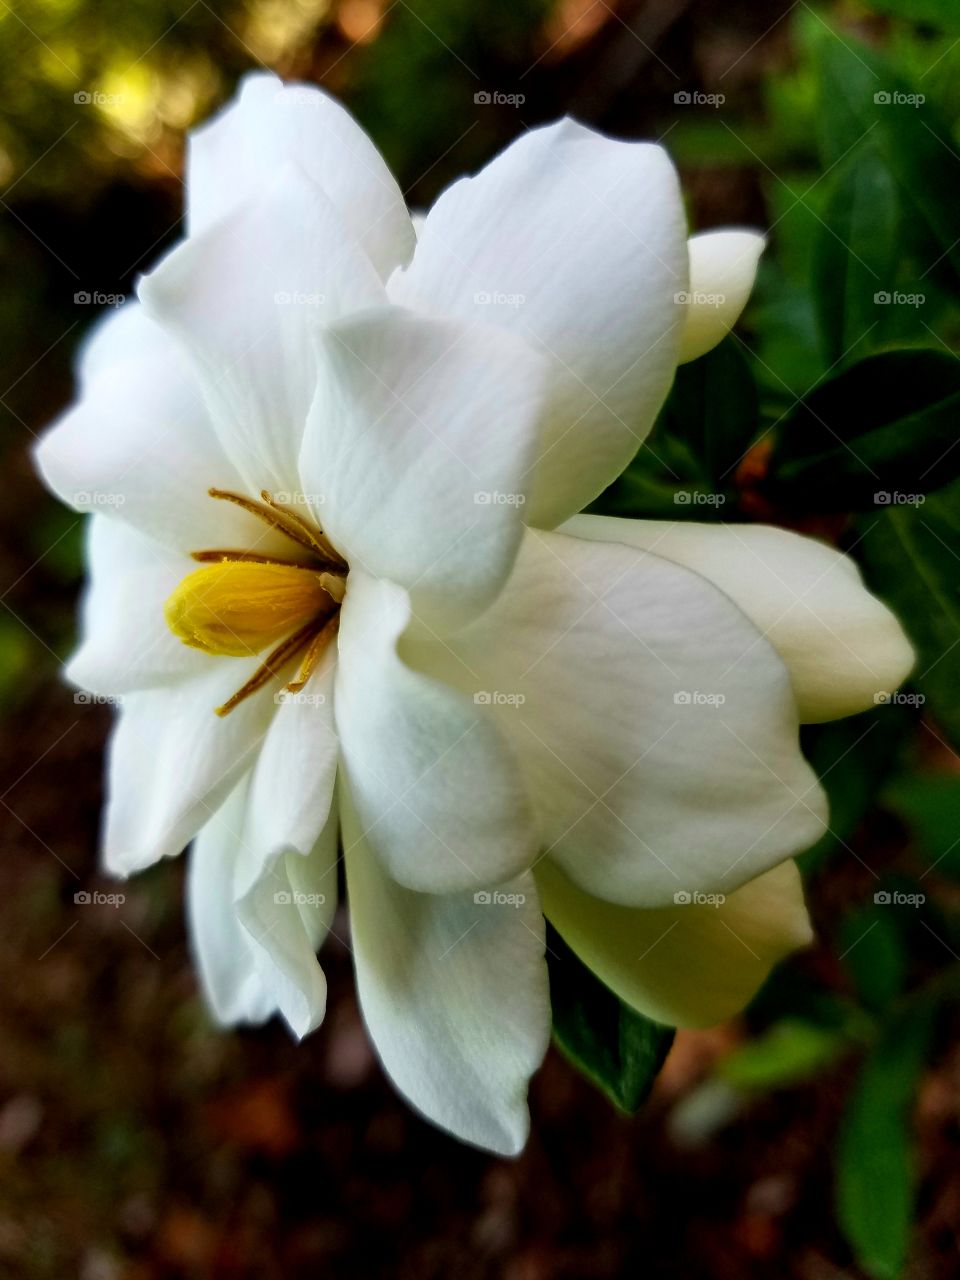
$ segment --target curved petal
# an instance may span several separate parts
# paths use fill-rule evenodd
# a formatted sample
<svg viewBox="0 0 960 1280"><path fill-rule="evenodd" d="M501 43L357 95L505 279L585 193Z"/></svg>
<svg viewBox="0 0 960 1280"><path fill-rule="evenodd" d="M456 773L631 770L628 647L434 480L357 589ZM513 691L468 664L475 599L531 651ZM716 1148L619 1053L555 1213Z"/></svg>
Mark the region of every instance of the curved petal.
<svg viewBox="0 0 960 1280"><path fill-rule="evenodd" d="M177 855L220 806L240 778L249 769L276 708L267 688L243 701L225 718L214 712L254 673L261 659L208 658L207 670L170 686L125 694L110 744L104 858L109 873L126 877L162 858Z"/></svg>
<svg viewBox="0 0 960 1280"><path fill-rule="evenodd" d="M529 866L537 852L537 833L513 753L495 724L464 695L409 667L397 649L410 620L409 599L400 588L351 570L341 616L335 711L345 773L366 840L395 880L415 890L443 893L500 883Z"/></svg>
<svg viewBox="0 0 960 1280"><path fill-rule="evenodd" d="M336 901L337 816L334 807L307 857L293 852L271 860L256 888L241 897L237 885L238 868L247 852L245 829L250 805L249 778L245 778L201 831L189 856L188 909L191 937L208 1003L220 1023L259 1022L280 1011L296 1035L303 1037L323 1020L327 986L315 953L329 927Z"/></svg>
<svg viewBox="0 0 960 1280"><path fill-rule="evenodd" d="M417 318L401 308L382 308L336 324L321 334L320 376L300 459L301 487L314 501L326 534L352 564L410 590L418 612L442 629L488 605L508 574L522 534L525 474L534 454L545 364L522 340L491 327Z"/></svg>
<svg viewBox="0 0 960 1280"><path fill-rule="evenodd" d="M360 825L344 796L344 845L355 969L363 1017L383 1065L397 1088L427 1119L465 1141L503 1155L516 1155L525 1143L529 1124L526 1103L528 1080L543 1058L549 1040L550 1010L542 919L532 876L527 875L489 892L440 896L414 893L390 880L360 833Z"/></svg>
<svg viewBox="0 0 960 1280"><path fill-rule="evenodd" d="M913 667L914 653L895 615L865 587L855 561L817 540L771 526L644 521L584 516L569 522L564 530L577 537L619 542L646 550L693 569L717 585L745 612L781 655L789 670L802 722L819 722L858 713L871 707L900 685Z"/></svg>
<svg viewBox="0 0 960 1280"><path fill-rule="evenodd" d="M390 280L393 301L470 320L478 318L514 330L549 357L553 366L552 394L545 420L528 523L548 528L582 509L622 472L651 427L673 377L683 317L674 295L687 289L686 228L676 175L666 153L658 146L609 140L569 120L524 134L476 176L453 184L428 212L410 268Z"/></svg>
<svg viewBox="0 0 960 1280"><path fill-rule="evenodd" d="M459 662L438 646L410 648L410 661L428 663L462 688L484 689L492 711L519 754L547 851L582 888L608 900L638 907L667 905L679 889L728 892L813 843L823 830L824 800L815 777L799 751L796 713L786 668L743 613L707 580L664 559L623 546L530 532L523 543L514 573L494 607L448 643Z"/></svg>
<svg viewBox="0 0 960 1280"><path fill-rule="evenodd" d="M187 178L188 219L191 234L198 233L268 186L279 164L289 160L297 164L323 190L357 238L376 269L384 277L410 258L416 240L402 193L373 143L342 106L311 84L283 84L275 75L258 73L245 76L235 99L218 115L191 134L188 145Z"/></svg>
<svg viewBox="0 0 960 1280"><path fill-rule="evenodd" d="M689 241L689 288L685 297L685 320L680 343L679 363L686 363L701 356L718 344L734 326L747 302L755 281L759 260L766 243L764 235L746 230L721 230L694 235Z"/></svg>
<svg viewBox="0 0 960 1280"><path fill-rule="evenodd" d="M805 905L801 880L794 863L789 860L742 886L723 901L696 899L691 891L679 890L676 904L653 910L640 910L609 903L583 892L547 858L537 868L536 877L545 915L580 958L623 1002L648 1017L670 1026L701 1027L713 1025L734 1015L748 1003L775 964L792 951L809 944L813 937Z"/></svg>
<svg viewBox="0 0 960 1280"><path fill-rule="evenodd" d="M192 950L206 1001L215 1019L223 1025L264 1022L273 1014L275 1006L258 975L250 937L239 922L234 904L233 883L236 854L245 811L247 782L243 780L201 830L188 856L186 896L188 924Z"/></svg>
<svg viewBox="0 0 960 1280"><path fill-rule="evenodd" d="M359 245L328 198L297 168L287 163L275 172L273 182L256 199L174 249L138 287L147 312L180 341L200 380L215 429L251 493L267 488L283 493L295 489L299 450L317 376L314 335L316 325L354 309L383 301L383 287Z"/></svg>
<svg viewBox="0 0 960 1280"><path fill-rule="evenodd" d="M249 545L262 539L263 530L252 518L230 504L211 500L208 487L241 488L240 476L219 444L193 373L168 336L136 306L129 305L97 329L79 360L83 396L42 437L34 455L43 480L64 502L80 511L108 514L134 526L157 541L184 551L206 546Z"/></svg>
<svg viewBox="0 0 960 1280"><path fill-rule="evenodd" d="M195 565L188 557L156 542L117 519L98 515L88 521L87 536L88 577L82 604L82 641L66 666L66 677L79 687L103 695L116 695L208 671L209 657L177 641L164 621L164 601L177 584Z"/></svg>

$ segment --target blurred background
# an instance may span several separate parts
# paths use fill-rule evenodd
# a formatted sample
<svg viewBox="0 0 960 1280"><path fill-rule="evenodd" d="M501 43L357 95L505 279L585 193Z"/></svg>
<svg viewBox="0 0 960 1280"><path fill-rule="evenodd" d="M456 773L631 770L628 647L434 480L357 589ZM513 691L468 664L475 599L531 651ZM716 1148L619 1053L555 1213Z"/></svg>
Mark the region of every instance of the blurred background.
<svg viewBox="0 0 960 1280"><path fill-rule="evenodd" d="M960 498L949 474L923 508L851 512L821 498L828 486L762 493L769 433L821 381L893 346L954 355L958 323L960 20L954 1L542 0L20 0L0 6L0 399L3 496L0 502L0 710L2 717L0 956L0 1276L23 1280L290 1280L324 1276L533 1280L675 1275L716 1278L953 1277L960 1273L960 770L954 748L960 735ZM521 1159L508 1163L465 1148L420 1121L393 1094L370 1051L357 1013L348 952L332 938L323 956L332 996L326 1025L299 1048L280 1025L228 1035L214 1031L201 1005L184 940L181 865L163 865L120 887L98 878L96 853L107 708L76 701L59 676L73 641L83 521L42 493L28 461L33 437L71 398L71 355L96 316L132 293L136 278L179 234L184 131L228 98L238 75L257 65L325 85L358 115L417 208L529 127L568 112L617 136L662 139L682 170L692 228L734 223L773 229L755 301L721 359L748 371L758 443L725 472L726 518L773 518L848 545L909 626L922 658L913 693L854 720L808 733L807 747L832 796L833 832L803 859L819 944L778 971L742 1020L708 1032L679 1034L650 1098L635 1117L622 1115L554 1048L532 1088L532 1140ZM860 68L869 68L878 94L920 93L924 113L882 115L846 136L838 105ZM640 463L601 508L653 515L667 482ZM924 297L866 313L858 262L881 289ZM690 450L668 451L669 420L657 427L678 484ZM74 896L96 890L124 900L85 904ZM864 403L845 386L848 423Z"/></svg>

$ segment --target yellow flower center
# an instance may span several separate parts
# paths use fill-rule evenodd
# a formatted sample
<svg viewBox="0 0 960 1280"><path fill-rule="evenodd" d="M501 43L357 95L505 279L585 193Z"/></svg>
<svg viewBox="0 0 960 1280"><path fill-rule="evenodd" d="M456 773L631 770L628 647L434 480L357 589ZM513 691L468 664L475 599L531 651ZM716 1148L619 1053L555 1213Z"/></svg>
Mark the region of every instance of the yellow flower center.
<svg viewBox="0 0 960 1280"><path fill-rule="evenodd" d="M222 716L283 671L297 657L303 655L298 672L285 688L294 692L306 683L336 632L348 567L319 529L263 492L261 503L229 491L210 489L210 496L237 504L284 535L309 555L304 563L233 550L202 550L191 554L206 565L188 574L165 602L165 619L172 633L185 644L213 655L247 657L274 646L254 675L216 712Z"/></svg>

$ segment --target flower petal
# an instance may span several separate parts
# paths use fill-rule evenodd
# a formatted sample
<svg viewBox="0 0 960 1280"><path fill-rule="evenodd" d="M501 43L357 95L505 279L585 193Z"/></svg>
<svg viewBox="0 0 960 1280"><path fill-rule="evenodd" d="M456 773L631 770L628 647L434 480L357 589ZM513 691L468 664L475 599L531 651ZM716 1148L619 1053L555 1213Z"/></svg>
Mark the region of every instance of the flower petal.
<svg viewBox="0 0 960 1280"><path fill-rule="evenodd" d="M503 1155L515 1155L522 1149L529 1129L526 1096L529 1077L540 1064L549 1042L550 1014L542 919L532 876L526 875L503 886L500 900L493 893L436 895L414 893L390 880L360 833L360 822L343 799L345 856L357 985L364 1020L384 1066L397 1088L426 1118L465 1141Z"/></svg>
<svg viewBox="0 0 960 1280"><path fill-rule="evenodd" d="M521 537L526 471L534 455L546 363L520 339L492 327L418 318L399 308L381 308L332 326L321 334L320 376L300 459L302 488L318 504L316 514L326 533L350 563L410 590L418 613L443 630L489 604L509 572Z"/></svg>
<svg viewBox="0 0 960 1280"><path fill-rule="evenodd" d="M66 666L66 677L78 687L103 695L117 695L208 671L209 657L183 645L171 634L164 619L164 601L183 576L196 566L184 555L162 545L115 518L96 514L88 521L87 536L88 577L83 600L82 642Z"/></svg>
<svg viewBox="0 0 960 1280"><path fill-rule="evenodd" d="M367 258L328 197L297 168L287 163L275 171L273 183L256 199L174 249L140 284L140 297L148 312L180 341L200 379L216 431L251 493L266 488L283 493L296 486L298 454L317 376L314 337L315 326L347 311L384 300L383 288Z"/></svg>
<svg viewBox="0 0 960 1280"><path fill-rule="evenodd" d="M406 665L400 646L411 616L408 597L402 589L353 569L350 574L341 616L335 711L345 773L366 840L392 876L411 889L443 893L500 883L529 866L537 852L537 834L516 760L497 726L462 694Z"/></svg>
<svg viewBox="0 0 960 1280"><path fill-rule="evenodd" d="M824 800L816 779L799 751L796 713L786 668L739 608L705 579L662 558L614 544L529 532L503 595L479 620L447 643L459 662L438 646L408 646L411 663L427 663L461 688L485 689L490 709L518 751L547 850L582 888L614 902L642 907L667 905L678 889L728 892L814 842L823 830Z"/></svg>
<svg viewBox="0 0 960 1280"><path fill-rule="evenodd" d="M721 230L694 235L688 240L690 281L685 308L685 321L680 344L679 363L686 363L704 354L718 344L734 326L747 302L755 281L759 259L766 243L764 235L746 230Z"/></svg>
<svg viewBox="0 0 960 1280"><path fill-rule="evenodd" d="M537 867L536 878L546 916L579 957L623 1002L648 1017L670 1026L701 1027L713 1025L734 1015L748 1003L775 964L792 951L811 943L812 933L804 902L802 884L794 862L787 861L740 887L720 904L695 901L688 891L677 905L653 910L640 910L608 903L581 890L547 858Z"/></svg>
<svg viewBox="0 0 960 1280"><path fill-rule="evenodd" d="M676 174L665 152L657 146L609 140L570 120L526 133L474 177L459 181L443 193L426 217L411 266L389 282L392 300L468 320L482 319L518 332L551 359L553 391L544 426L529 523L548 527L581 510L622 471L651 427L673 377L683 316L674 296L687 288L686 230Z"/></svg>
<svg viewBox="0 0 960 1280"><path fill-rule="evenodd" d="M292 160L323 190L362 245L376 269L384 277L411 257L415 239L402 193L374 144L341 105L311 84L283 84L275 75L258 73L244 76L237 97L219 114L189 136L187 178L188 217L191 235L199 232L257 194L270 182L279 163Z"/></svg>
<svg viewBox="0 0 960 1280"><path fill-rule="evenodd" d="M177 855L220 806L244 772L249 769L276 708L267 689L243 701L226 717L217 716L215 711L256 671L261 659L208 658L206 671L172 685L125 695L110 745L108 795L105 837L105 865L111 874L126 876L162 858Z"/></svg>
<svg viewBox="0 0 960 1280"><path fill-rule="evenodd" d="M247 545L262 540L263 530L252 518L230 504L212 501L207 492L211 484L232 490L241 486L239 475L217 439L195 376L168 336L136 306L130 305L98 328L80 356L81 399L44 434L34 456L44 481L64 502L80 511L108 514L130 524L161 543L184 551L211 546Z"/></svg>
<svg viewBox="0 0 960 1280"><path fill-rule="evenodd" d="M201 830L188 857L187 890L187 911L191 944L203 991L213 1016L224 1026L239 1023L262 1023L272 1015L275 1005L258 976L251 939L238 920L234 904L233 881L237 846L245 809L247 783L243 780Z"/></svg>
<svg viewBox="0 0 960 1280"><path fill-rule="evenodd" d="M781 655L789 670L802 722L819 722L854 714L874 706L904 681L913 665L914 653L895 615L865 587L855 561L817 540L770 526L648 521L582 516L568 523L565 530L574 536L620 542L646 550L693 569L717 585L745 612Z"/></svg>

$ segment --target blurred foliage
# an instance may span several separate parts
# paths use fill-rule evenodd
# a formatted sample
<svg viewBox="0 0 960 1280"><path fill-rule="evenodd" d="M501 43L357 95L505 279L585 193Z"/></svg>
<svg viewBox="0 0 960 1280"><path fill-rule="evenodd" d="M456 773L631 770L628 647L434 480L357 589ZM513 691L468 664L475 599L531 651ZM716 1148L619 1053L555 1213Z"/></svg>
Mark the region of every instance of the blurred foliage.
<svg viewBox="0 0 960 1280"><path fill-rule="evenodd" d="M905 1274L917 1191L911 1123L918 1079L942 1047L939 1016L960 991L960 923L953 908L960 871L960 406L960 39L956 0L843 0L818 6L579 4L566 0L417 0L255 0L219 5L167 0L26 0L0 9L0 184L0 249L6 285L0 303L4 459L15 478L28 476L22 448L69 395L69 356L97 310L77 294L130 294L136 275L179 234L184 131L225 99L240 73L259 64L322 84L345 100L384 151L413 205L426 204L447 181L484 161L519 131L568 110L619 135L662 137L682 169L694 226L736 222L767 226L772 240L745 323L711 354L681 369L649 442L594 509L632 517L771 521L827 538L852 554L873 588L897 611L919 654L912 682L888 703L852 720L804 729L804 745L831 798L831 831L800 860L830 962L789 964L773 975L747 1015L753 1037L719 1063L723 1084L752 1098L828 1074L849 1090L834 1155L837 1220L865 1274L884 1279ZM0 626L0 709L13 710L36 690L71 644L71 596L80 571L80 522L25 483L12 485L2 516L11 532ZM671 1035L629 1012L557 943L552 954L557 1037L567 1053L624 1110L637 1108L662 1063ZM121 1125L103 1135L103 1160L130 1164L139 1135ZM838 869L859 862L858 894L830 902ZM698 88L722 101L699 109L677 104L677 89ZM492 89L525 97L517 109L474 101Z"/></svg>

